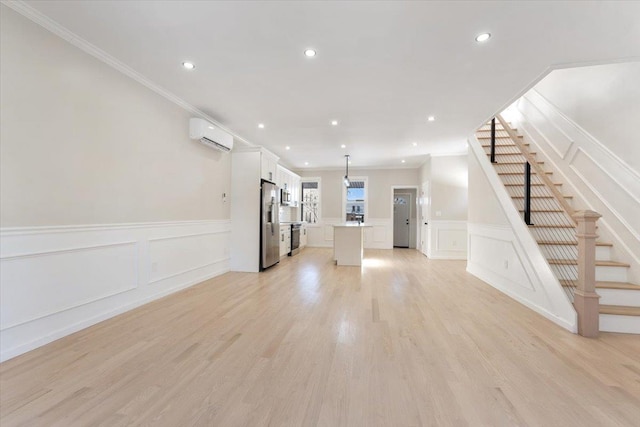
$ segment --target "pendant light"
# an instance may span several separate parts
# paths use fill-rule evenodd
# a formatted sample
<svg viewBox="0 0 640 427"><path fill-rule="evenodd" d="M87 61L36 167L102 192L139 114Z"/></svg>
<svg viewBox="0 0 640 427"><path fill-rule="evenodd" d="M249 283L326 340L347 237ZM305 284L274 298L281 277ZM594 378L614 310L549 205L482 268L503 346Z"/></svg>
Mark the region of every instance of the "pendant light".
<svg viewBox="0 0 640 427"><path fill-rule="evenodd" d="M346 161L346 171L345 176L343 181L346 188L350 187L350 181L348 177L348 167L350 155L345 155Z"/></svg>

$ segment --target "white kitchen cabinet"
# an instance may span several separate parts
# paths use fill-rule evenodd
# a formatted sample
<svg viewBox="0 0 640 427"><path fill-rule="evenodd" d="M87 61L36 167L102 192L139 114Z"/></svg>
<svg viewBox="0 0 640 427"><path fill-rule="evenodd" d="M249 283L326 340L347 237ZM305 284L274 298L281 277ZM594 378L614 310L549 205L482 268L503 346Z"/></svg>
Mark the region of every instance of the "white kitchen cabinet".
<svg viewBox="0 0 640 427"><path fill-rule="evenodd" d="M272 182L276 182L278 162L278 158L269 152L265 150L261 150L261 175L262 179L268 180Z"/></svg>
<svg viewBox="0 0 640 427"><path fill-rule="evenodd" d="M291 248L291 229L290 225L280 225L280 257L286 256L290 252Z"/></svg>
<svg viewBox="0 0 640 427"><path fill-rule="evenodd" d="M232 222L231 221L230 255L231 271L259 272L260 236L260 194L261 178L274 181L278 158L272 153L260 147L245 147L232 150L231 177L231 190L230 205Z"/></svg>
<svg viewBox="0 0 640 427"><path fill-rule="evenodd" d="M300 204L301 182L301 177L284 167L278 164L276 175L277 179L276 183L280 188L285 189L290 193L290 201L289 205L297 208Z"/></svg>
<svg viewBox="0 0 640 427"><path fill-rule="evenodd" d="M307 232L307 226L304 222L301 227L300 234L300 248L306 247L308 241Z"/></svg>

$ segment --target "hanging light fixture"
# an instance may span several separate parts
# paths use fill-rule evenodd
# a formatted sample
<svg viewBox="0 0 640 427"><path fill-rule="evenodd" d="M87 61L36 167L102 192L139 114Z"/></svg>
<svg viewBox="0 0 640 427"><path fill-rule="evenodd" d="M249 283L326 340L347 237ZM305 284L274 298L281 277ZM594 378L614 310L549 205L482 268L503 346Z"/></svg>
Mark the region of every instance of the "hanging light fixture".
<svg viewBox="0 0 640 427"><path fill-rule="evenodd" d="M343 181L346 188L350 187L350 181L348 177L348 167L350 155L345 155L346 161L346 171L345 176Z"/></svg>

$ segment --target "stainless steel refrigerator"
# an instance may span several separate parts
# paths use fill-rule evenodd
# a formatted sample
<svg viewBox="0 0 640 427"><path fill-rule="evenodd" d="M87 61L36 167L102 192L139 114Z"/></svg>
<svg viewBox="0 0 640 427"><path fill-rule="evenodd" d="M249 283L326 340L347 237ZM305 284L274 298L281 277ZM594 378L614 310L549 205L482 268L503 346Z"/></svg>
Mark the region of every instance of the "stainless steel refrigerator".
<svg viewBox="0 0 640 427"><path fill-rule="evenodd" d="M278 186L270 181L261 180L261 225L260 238L261 242L260 253L260 271L261 271L279 262L279 215L278 192Z"/></svg>

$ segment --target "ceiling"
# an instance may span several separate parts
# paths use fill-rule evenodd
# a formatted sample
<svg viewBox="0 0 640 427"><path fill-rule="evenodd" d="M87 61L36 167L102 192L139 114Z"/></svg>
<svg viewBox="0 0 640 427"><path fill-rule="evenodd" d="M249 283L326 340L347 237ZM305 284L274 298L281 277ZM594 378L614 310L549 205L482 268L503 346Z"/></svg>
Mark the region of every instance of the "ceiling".
<svg viewBox="0 0 640 427"><path fill-rule="evenodd" d="M267 147L294 169L344 167L344 154L351 154L352 167L418 167L428 155L465 152L467 136L482 122L506 106L552 68L640 58L640 2L360 2L334 2L164 1L28 1L23 3L50 18L167 91L194 106L249 143ZM490 31L492 38L483 44L475 42L475 35ZM192 61L197 67L189 72L182 67L182 61ZM307 47L318 51L312 59L302 54ZM436 121L426 121L431 114Z"/></svg>

